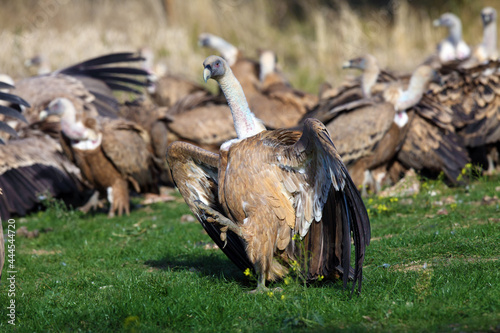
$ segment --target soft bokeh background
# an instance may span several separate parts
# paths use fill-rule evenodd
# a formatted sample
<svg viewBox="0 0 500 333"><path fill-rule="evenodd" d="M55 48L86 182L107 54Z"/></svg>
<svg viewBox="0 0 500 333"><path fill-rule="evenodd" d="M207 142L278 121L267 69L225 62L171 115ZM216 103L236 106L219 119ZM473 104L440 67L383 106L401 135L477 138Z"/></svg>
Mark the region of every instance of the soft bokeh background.
<svg viewBox="0 0 500 333"><path fill-rule="evenodd" d="M39 0L2 0L0 16L1 37L0 70L17 78L32 74L23 64L26 59L37 54L45 56L53 69L112 51L134 50L147 46L155 52L156 60L165 64L169 72L183 75L200 82L202 61L211 52L197 47L197 35L202 32L210 32L221 36L240 48L250 57L256 57L257 48L269 48L277 53L281 68L296 87L316 93L320 83L326 80L336 86L348 73L341 71L342 61L370 52L376 56L382 66L398 71L410 71L435 50L436 43L447 34L445 29L432 27L432 20L449 10L462 18L464 38L471 46L480 43L482 30L479 11L485 6L500 7L499 0L408 1L404 0L157 0Z"/></svg>

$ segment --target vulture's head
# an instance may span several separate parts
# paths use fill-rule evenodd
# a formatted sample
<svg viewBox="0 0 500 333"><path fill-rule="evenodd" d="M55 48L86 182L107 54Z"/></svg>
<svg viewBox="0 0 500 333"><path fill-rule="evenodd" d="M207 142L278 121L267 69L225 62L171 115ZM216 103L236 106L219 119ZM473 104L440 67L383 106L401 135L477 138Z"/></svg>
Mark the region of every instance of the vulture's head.
<svg viewBox="0 0 500 333"><path fill-rule="evenodd" d="M422 82L428 83L431 82L435 82L439 83L440 78L437 72L429 65L420 65L414 72L412 76L413 77L415 77Z"/></svg>
<svg viewBox="0 0 500 333"><path fill-rule="evenodd" d="M95 130L88 128L83 124L81 115L77 113L75 106L68 98L57 98L51 101L45 111L44 115L40 114L40 118L44 118L52 115L59 116L61 120L61 131L69 138L76 141L89 140L95 140L98 136Z"/></svg>
<svg viewBox="0 0 500 333"><path fill-rule="evenodd" d="M377 61L375 57L374 56L370 54L366 54L365 56L349 60L349 61L344 62L342 68L345 69L357 69L364 70L378 67Z"/></svg>
<svg viewBox="0 0 500 333"><path fill-rule="evenodd" d="M206 58L203 64L204 68L203 76L206 83L210 78L219 81L227 72L232 71L227 63L223 58L218 56L213 55Z"/></svg>
<svg viewBox="0 0 500 333"><path fill-rule="evenodd" d="M233 66L237 60L239 52L237 48L222 38L212 34L208 33L201 33L198 38L198 46L210 48L219 52L222 57L228 62L229 66Z"/></svg>
<svg viewBox="0 0 500 333"><path fill-rule="evenodd" d="M201 47L213 48L213 46L212 45L217 38L221 38L209 33L201 33L198 37L198 45Z"/></svg>
<svg viewBox="0 0 500 333"><path fill-rule="evenodd" d="M50 73L51 71L50 65L48 59L42 55L38 54L29 59L25 60L24 65L28 68L32 68L36 69L38 75L44 75Z"/></svg>
<svg viewBox="0 0 500 333"><path fill-rule="evenodd" d="M449 13L445 13L440 16L440 18L433 21L433 25L436 27L443 26L449 28L449 29L454 27L461 26L461 24L460 20L455 14Z"/></svg>
<svg viewBox="0 0 500 333"><path fill-rule="evenodd" d="M485 27L492 23L492 22L496 22L496 20L497 14L495 9L491 7L486 7L482 9L481 13L481 17L483 24Z"/></svg>

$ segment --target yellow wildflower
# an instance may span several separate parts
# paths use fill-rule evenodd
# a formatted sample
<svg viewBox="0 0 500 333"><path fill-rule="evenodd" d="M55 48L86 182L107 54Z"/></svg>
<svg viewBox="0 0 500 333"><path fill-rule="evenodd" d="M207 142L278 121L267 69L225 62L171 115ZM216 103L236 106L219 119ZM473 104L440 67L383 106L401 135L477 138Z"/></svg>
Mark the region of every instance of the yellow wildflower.
<svg viewBox="0 0 500 333"><path fill-rule="evenodd" d="M244 271L244 275L246 276L250 276L251 274L250 268L248 268Z"/></svg>

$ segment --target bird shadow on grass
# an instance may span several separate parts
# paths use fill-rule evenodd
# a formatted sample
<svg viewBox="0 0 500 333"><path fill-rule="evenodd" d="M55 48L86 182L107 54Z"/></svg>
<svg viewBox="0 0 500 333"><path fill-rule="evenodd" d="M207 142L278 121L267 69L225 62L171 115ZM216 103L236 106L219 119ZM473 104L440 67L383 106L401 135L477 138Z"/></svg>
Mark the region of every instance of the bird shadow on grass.
<svg viewBox="0 0 500 333"><path fill-rule="evenodd" d="M214 253L210 253L206 255L196 255L182 256L168 255L158 260L149 260L145 261L145 265L161 270L182 271L188 271L196 273L203 276L206 276L217 279L221 281L233 281L244 287L252 287L253 283L228 259Z"/></svg>

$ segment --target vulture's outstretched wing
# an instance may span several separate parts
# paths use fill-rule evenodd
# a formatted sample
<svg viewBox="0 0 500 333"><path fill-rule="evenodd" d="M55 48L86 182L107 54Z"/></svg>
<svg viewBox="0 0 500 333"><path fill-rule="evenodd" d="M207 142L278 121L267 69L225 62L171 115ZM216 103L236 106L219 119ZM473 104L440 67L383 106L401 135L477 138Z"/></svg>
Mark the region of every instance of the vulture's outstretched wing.
<svg viewBox="0 0 500 333"><path fill-rule="evenodd" d="M283 146L277 147L278 162L283 171L281 180L286 190L292 194L296 216L294 231L305 238L306 250L312 254L309 263L309 277L313 278L321 275L327 276L335 270L341 270L345 288L349 276L351 253L351 231L353 235L355 250L355 266L353 291L357 282L360 291L362 276L362 265L364 260L365 248L370 243L370 225L368 216L359 192L350 177L324 125L316 119L307 119L304 123L304 130L300 140L284 149ZM293 240L290 246L296 251Z"/></svg>
<svg viewBox="0 0 500 333"><path fill-rule="evenodd" d="M45 135L33 135L28 138L17 140L12 140L7 144L0 147L0 188L4 191L0 198L0 218L7 220L11 214L24 215L36 207L41 202L41 197L49 195L55 198L61 198L68 204L76 207L82 204L88 197L88 193L83 193L86 188L80 179L80 170L66 159L57 142Z"/></svg>
<svg viewBox="0 0 500 333"><path fill-rule="evenodd" d="M140 94L142 93L132 86L146 87L148 84L146 79L149 74L144 70L136 68L124 67L120 66L116 67L109 66L119 63L131 63L145 60L143 58L134 53L128 52L123 53L115 53L97 57L57 71L55 72L77 77L82 76L99 80L103 82L112 90L116 90ZM92 85L87 88L92 92ZM144 80L139 80L139 78L144 78Z"/></svg>
<svg viewBox="0 0 500 333"><path fill-rule="evenodd" d="M26 123L27 122L26 118L22 114L22 113L11 107L18 107L22 106L29 107L30 105L22 98L12 94L3 92L0 92L0 101L5 102L10 106L0 105L0 114L11 118L19 120ZM13 137L18 137L17 132L13 128L3 121L0 121L0 131L8 134ZM0 81L0 89L13 89L14 87L9 84ZM0 144L5 143L0 137Z"/></svg>
<svg viewBox="0 0 500 333"><path fill-rule="evenodd" d="M222 250L228 257L234 263L242 270L254 267L247 256L244 243L237 235L230 231L227 232L226 244L221 238L221 231L219 226L213 223L207 222L205 215L198 207L195 202L199 201L219 212L223 211L220 203L218 199L218 175L219 155L205 150L191 144L177 141L171 144L168 149L167 154L167 161L171 170L173 179L181 194L193 213L195 214L205 230L212 239Z"/></svg>

